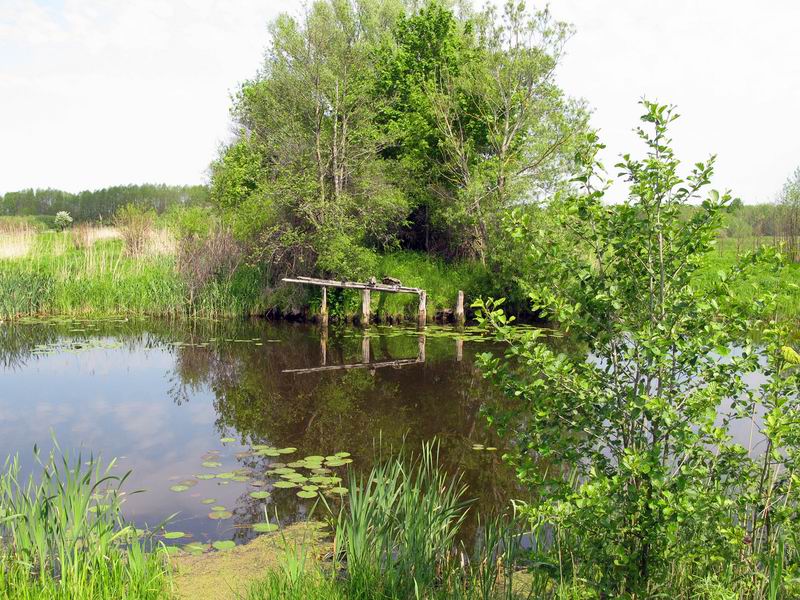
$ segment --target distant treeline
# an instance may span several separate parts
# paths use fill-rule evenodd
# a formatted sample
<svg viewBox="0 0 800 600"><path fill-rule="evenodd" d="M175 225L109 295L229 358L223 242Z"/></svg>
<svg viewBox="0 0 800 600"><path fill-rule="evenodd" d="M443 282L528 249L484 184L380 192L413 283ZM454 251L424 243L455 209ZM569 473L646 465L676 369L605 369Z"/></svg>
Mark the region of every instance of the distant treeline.
<svg viewBox="0 0 800 600"><path fill-rule="evenodd" d="M55 189L30 189L8 193L0 197L0 215L11 216L42 215L54 215L60 211L68 211L75 221L98 221L111 219L119 207L129 204L135 204L150 207L161 213L176 205L185 206L205 204L208 198L208 190L206 186L199 185L189 186L170 186L162 184L145 184L115 186L93 191L83 191L75 194Z"/></svg>
<svg viewBox="0 0 800 600"><path fill-rule="evenodd" d="M739 202L734 204L725 222L722 234L725 237L741 241L747 240L758 246L767 240L783 244L786 252L793 261L800 261L800 167L786 181L774 204L745 205Z"/></svg>

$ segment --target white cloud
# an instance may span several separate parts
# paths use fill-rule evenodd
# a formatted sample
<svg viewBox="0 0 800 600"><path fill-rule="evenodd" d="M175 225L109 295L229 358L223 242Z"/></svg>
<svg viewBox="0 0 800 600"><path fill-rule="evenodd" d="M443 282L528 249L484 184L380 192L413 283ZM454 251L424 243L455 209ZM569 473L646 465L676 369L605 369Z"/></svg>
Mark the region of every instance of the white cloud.
<svg viewBox="0 0 800 600"><path fill-rule="evenodd" d="M302 1L274 2L259 0L134 0L122 2L103 0L0 0L0 193L25 187L58 187L73 191L131 182L199 183L220 142L229 138L229 93L259 67L267 39L266 22L283 10L297 11ZM717 186L731 188L746 201L769 201L794 167L800 164L800 134L796 114L800 101L800 48L795 31L800 19L800 3L794 1L694 0L550 0L553 14L577 26L558 76L568 93L586 98L595 110L593 120L608 146L607 165L620 153L638 149L632 130L640 113L636 102L642 95L677 104L683 117L673 130L678 155L689 163L719 153Z"/></svg>

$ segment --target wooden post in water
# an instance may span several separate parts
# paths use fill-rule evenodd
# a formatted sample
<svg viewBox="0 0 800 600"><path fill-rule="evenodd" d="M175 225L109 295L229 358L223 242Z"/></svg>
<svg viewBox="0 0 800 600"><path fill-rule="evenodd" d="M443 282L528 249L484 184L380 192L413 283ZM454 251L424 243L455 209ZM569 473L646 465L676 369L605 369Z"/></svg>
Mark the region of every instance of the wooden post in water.
<svg viewBox="0 0 800 600"><path fill-rule="evenodd" d="M371 294L369 288L364 288L362 291L362 307L361 324L365 326L369 324L370 319L371 299Z"/></svg>
<svg viewBox="0 0 800 600"><path fill-rule="evenodd" d="M327 365L327 353L328 337L328 333L327 322L325 322L325 326L322 328L320 336L321 363L322 367Z"/></svg>
<svg viewBox="0 0 800 600"><path fill-rule="evenodd" d="M465 320L464 303L464 292L461 290L458 291L455 313L455 319L458 324L463 324Z"/></svg>
<svg viewBox="0 0 800 600"><path fill-rule="evenodd" d="M370 364L370 340L369 336L365 335L362 338L362 364Z"/></svg>
<svg viewBox="0 0 800 600"><path fill-rule="evenodd" d="M424 326L427 321L427 293L424 289L419 292L419 307L418 320L420 326Z"/></svg>
<svg viewBox="0 0 800 600"><path fill-rule="evenodd" d="M456 347L456 361L461 362L463 358L463 338L457 337L455 341Z"/></svg>
<svg viewBox="0 0 800 600"><path fill-rule="evenodd" d="M328 327L328 318L327 295L327 287L322 287L322 297L320 313L320 320L323 327Z"/></svg>
<svg viewBox="0 0 800 600"><path fill-rule="evenodd" d="M418 336L418 361L424 363L426 359L426 335L422 334Z"/></svg>

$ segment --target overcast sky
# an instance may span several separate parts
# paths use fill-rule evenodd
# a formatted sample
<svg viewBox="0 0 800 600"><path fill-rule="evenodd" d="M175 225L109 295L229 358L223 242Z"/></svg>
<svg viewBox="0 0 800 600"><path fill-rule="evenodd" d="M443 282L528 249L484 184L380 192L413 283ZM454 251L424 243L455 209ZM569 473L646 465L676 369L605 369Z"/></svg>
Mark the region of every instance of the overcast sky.
<svg viewBox="0 0 800 600"><path fill-rule="evenodd" d="M160 182L175 184L204 182L208 164L230 133L229 96L239 82L255 74L267 43L266 23L280 11L299 8L300 1L221 0L0 0L0 193L28 187L54 187L74 191L127 183ZM558 75L567 93L586 99L593 110L593 123L608 147L606 159L609 168L620 153L639 150L631 130L640 112L636 101L643 96L678 105L682 117L672 132L680 158L690 163L718 153L717 188L730 188L746 202L771 201L800 158L800 0L554 0L550 5L555 16L574 24L576 31Z"/></svg>

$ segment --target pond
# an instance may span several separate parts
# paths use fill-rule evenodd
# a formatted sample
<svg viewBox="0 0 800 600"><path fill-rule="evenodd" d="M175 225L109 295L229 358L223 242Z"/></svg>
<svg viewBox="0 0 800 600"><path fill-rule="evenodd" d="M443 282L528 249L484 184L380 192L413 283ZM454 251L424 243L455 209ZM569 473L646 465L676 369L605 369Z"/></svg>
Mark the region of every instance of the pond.
<svg viewBox="0 0 800 600"><path fill-rule="evenodd" d="M491 346L473 331L431 326L422 331L407 327L332 328L326 332L312 325L258 321L182 322L112 319L91 321L56 319L0 325L0 457L17 454L28 473L33 466L32 445L49 450L54 438L65 451L118 459L115 474L133 471L124 489L145 491L125 497L124 515L140 527L152 526L177 512L169 527L202 542L228 539L243 543L254 536L253 524L305 519L321 492L332 506L340 501L337 492L349 469L367 470L377 459L403 447L416 451L424 440L439 439L444 465L461 473L479 512L491 512L505 508L511 498L520 497L513 473L503 462L501 443L487 427L480 407L498 399L474 365L475 354Z"/></svg>

